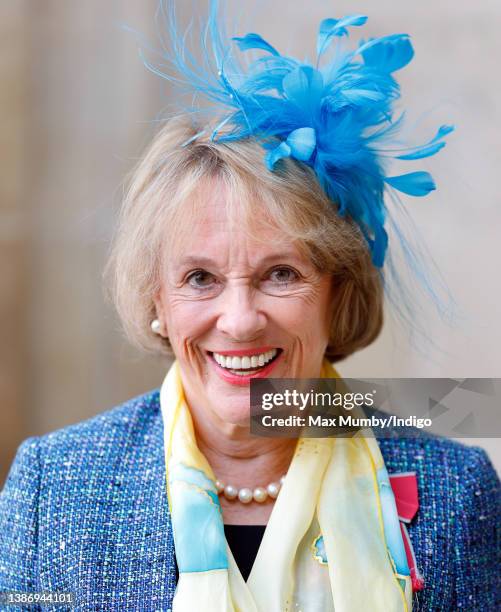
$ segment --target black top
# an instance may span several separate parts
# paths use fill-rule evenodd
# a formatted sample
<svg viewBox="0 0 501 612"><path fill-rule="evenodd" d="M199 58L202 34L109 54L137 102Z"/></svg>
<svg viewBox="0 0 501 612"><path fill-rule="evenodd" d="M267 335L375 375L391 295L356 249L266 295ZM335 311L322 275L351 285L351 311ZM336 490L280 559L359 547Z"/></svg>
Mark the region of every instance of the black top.
<svg viewBox="0 0 501 612"><path fill-rule="evenodd" d="M244 580L246 581L250 573L260 545L267 525L224 525L226 539Z"/></svg>
<svg viewBox="0 0 501 612"><path fill-rule="evenodd" d="M267 525L224 525L225 534L228 544L243 577L246 582L250 573ZM179 575L176 563L176 582L178 581Z"/></svg>

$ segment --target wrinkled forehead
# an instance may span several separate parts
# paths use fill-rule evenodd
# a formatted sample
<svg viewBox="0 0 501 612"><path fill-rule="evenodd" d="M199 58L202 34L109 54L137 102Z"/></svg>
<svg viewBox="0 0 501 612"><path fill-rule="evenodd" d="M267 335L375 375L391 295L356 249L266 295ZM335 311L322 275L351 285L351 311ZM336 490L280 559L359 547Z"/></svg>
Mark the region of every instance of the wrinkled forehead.
<svg viewBox="0 0 501 612"><path fill-rule="evenodd" d="M165 234L164 255L170 260L178 258L189 250L226 248L245 242L247 246L262 249L272 244L274 248L279 249L291 244L292 237L274 221L266 202L263 198L241 185L230 186L220 178L215 177L201 179L196 185L182 193L166 225Z"/></svg>

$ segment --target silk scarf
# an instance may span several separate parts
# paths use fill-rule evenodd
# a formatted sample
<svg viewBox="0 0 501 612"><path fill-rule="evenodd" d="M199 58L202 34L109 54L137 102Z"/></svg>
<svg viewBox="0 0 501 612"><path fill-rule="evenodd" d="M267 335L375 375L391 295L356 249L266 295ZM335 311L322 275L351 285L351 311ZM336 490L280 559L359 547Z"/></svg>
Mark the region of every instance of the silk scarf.
<svg viewBox="0 0 501 612"><path fill-rule="evenodd" d="M299 438L287 475L273 509L248 580L244 581L225 538L223 519L213 472L208 462L197 446L191 414L184 396L178 363L174 362L161 386L160 399L163 419L168 501L179 573L179 579L173 602L173 612L359 612L366 609L375 612L410 612L412 605L412 587L393 494L380 449L370 430L364 430L349 438ZM323 362L321 377L339 377L329 361Z"/></svg>

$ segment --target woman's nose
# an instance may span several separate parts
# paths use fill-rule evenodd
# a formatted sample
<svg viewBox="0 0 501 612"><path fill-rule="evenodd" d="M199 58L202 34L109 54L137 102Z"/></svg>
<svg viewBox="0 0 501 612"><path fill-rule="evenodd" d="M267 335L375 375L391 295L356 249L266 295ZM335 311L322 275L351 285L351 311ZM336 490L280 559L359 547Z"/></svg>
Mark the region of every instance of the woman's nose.
<svg viewBox="0 0 501 612"><path fill-rule="evenodd" d="M256 301L252 288L247 286L227 287L221 296L221 309L217 324L217 329L235 340L242 341L251 341L257 338L265 328L267 322L265 314L257 308Z"/></svg>

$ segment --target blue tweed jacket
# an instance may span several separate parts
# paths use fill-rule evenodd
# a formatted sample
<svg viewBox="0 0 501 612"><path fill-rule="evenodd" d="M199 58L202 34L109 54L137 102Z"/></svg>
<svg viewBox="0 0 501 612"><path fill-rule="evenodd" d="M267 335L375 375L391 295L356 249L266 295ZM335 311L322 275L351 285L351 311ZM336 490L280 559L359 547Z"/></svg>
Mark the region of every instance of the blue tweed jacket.
<svg viewBox="0 0 501 612"><path fill-rule="evenodd" d="M76 595L76 611L170 610L176 583L175 556L166 494L162 420L159 409L159 392L153 391L92 419L45 436L27 440L20 448L0 498L0 590L72 592ZM421 509L409 532L426 585L416 596L416 609L427 611L501 611L500 556L501 511L499 481L485 453L477 448L468 448L450 441L425 436L421 438L381 440L380 445L389 472L417 471ZM39 607L4 607L0 610L43 609ZM65 608L45 606L43 610L60 610Z"/></svg>

